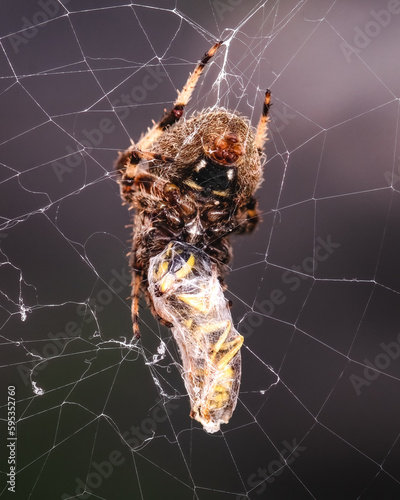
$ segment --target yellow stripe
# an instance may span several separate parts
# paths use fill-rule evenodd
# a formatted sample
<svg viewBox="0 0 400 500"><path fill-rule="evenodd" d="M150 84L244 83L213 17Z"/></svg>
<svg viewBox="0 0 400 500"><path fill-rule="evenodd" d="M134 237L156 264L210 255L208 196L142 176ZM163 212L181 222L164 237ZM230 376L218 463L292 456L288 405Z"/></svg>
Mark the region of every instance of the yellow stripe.
<svg viewBox="0 0 400 500"><path fill-rule="evenodd" d="M226 345L232 345L236 344L234 348L230 351L225 354L218 362L217 366L219 369L224 368L226 364L230 362L231 360L236 354L240 349L243 343L244 339L244 337L240 335L236 340L231 342Z"/></svg>
<svg viewBox="0 0 400 500"><path fill-rule="evenodd" d="M211 410L215 409L220 408L225 405L225 403L229 400L229 396L230 388L231 387L225 388L221 386L216 386L214 394L210 397L209 405L209 409Z"/></svg>
<svg viewBox="0 0 400 500"><path fill-rule="evenodd" d="M176 272L176 278L181 279L185 277L190 273L194 266L195 262L195 258L193 254L191 254L187 262L183 265L181 269Z"/></svg>
<svg viewBox="0 0 400 500"><path fill-rule="evenodd" d="M188 179L184 181L184 185L185 184L190 187L197 190L203 190L203 188L192 180L190 179Z"/></svg>
<svg viewBox="0 0 400 500"><path fill-rule="evenodd" d="M169 273L168 273L161 279L160 284L160 289L162 293L163 293L169 289L171 287L175 280L175 277Z"/></svg>
<svg viewBox="0 0 400 500"><path fill-rule="evenodd" d="M215 352L218 352L225 341L230 331L231 327L231 322L228 320L225 321L220 323L225 323L225 329L221 336L219 338L214 348Z"/></svg>
<svg viewBox="0 0 400 500"><path fill-rule="evenodd" d="M203 297L196 296L192 295L179 295L178 298L179 299L187 304L193 308L203 313L208 311L209 307L209 304L205 301Z"/></svg>
<svg viewBox="0 0 400 500"><path fill-rule="evenodd" d="M228 192L226 191L215 191L214 189L213 194L214 194L221 197L224 197L228 196Z"/></svg>
<svg viewBox="0 0 400 500"><path fill-rule="evenodd" d="M154 279L158 281L162 276L168 269L168 263L167 261L163 261L160 265L158 269L154 274Z"/></svg>

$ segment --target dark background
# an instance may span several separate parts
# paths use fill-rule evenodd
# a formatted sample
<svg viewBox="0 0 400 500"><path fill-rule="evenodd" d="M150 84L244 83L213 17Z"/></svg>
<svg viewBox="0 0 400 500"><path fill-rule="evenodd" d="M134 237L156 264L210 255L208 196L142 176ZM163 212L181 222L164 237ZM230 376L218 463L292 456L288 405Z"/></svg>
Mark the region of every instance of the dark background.
<svg viewBox="0 0 400 500"><path fill-rule="evenodd" d="M0 7L0 216L1 436L6 436L7 385L17 387L18 436L17 493L12 496L6 489L7 447L2 437L0 497L26 500L71 498L126 499L394 499L400 497L399 321L400 317L399 215L400 211L399 74L400 10L395 1L269 1L211 0L207 2L150 0L143 6L118 0L51 1L3 0ZM128 248L130 213L121 203L112 166L118 151L124 149L170 106L201 55L219 39L227 41L202 78L186 113L217 104L241 112L257 124L265 88L272 89L271 127L263 187L257 192L264 221L253 235L234 240L234 260L228 282L235 324L244 337L242 386L236 411L221 433L209 436L189 416L189 401L176 365L180 360L169 331L162 329L142 305L142 340L129 349L123 342L130 337ZM290 457L285 449L299 445ZM320 244L332 244L327 254Z"/></svg>

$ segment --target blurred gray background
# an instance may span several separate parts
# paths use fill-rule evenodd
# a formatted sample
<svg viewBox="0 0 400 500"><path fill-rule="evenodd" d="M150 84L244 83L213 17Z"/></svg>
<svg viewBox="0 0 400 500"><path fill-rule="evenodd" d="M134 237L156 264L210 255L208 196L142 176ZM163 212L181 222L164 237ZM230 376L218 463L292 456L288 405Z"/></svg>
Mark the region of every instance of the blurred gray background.
<svg viewBox="0 0 400 500"><path fill-rule="evenodd" d="M1 436L6 435L7 385L16 386L18 425L17 499L69 498L134 499L396 499L400 497L399 380L400 337L399 192L400 180L399 121L400 75L398 61L400 34L400 3L396 1L320 0L295 1L211 0L206 2L150 0L141 5L119 0L2 0L0 7L0 216ZM217 104L244 114L256 125L266 87L271 89L273 102L263 186L257 193L264 220L253 235L234 239L234 260L228 282L234 322L244 336L242 385L237 410L222 432L210 437L189 416L189 402L176 364L180 359L169 331L160 327L142 303L141 342L129 350L122 343L131 336L128 253L131 215L121 203L112 164L118 155L170 106L203 52L219 39L226 42L202 78L186 113ZM7 499L7 449L2 438L0 496Z"/></svg>

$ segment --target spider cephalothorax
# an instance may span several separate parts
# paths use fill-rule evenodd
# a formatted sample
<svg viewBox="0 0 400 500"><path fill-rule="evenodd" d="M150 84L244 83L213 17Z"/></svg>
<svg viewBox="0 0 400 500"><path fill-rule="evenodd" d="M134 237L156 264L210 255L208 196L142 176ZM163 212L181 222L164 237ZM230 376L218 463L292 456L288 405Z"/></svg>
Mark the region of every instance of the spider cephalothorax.
<svg viewBox="0 0 400 500"><path fill-rule="evenodd" d="M234 203L240 202L253 194L261 182L262 174L260 157L251 126L247 119L221 108L206 110L185 121L180 122L163 133L154 145L154 151L174 159L173 163L169 164L165 175L170 177L170 172L176 173L182 180L182 175L193 175L208 165L214 168L215 172L220 171L222 176L225 171L230 183L230 191L223 194L229 195ZM210 181L214 178L211 174ZM201 191L198 186L196 191ZM229 172L233 177L228 176Z"/></svg>
<svg viewBox="0 0 400 500"><path fill-rule="evenodd" d="M219 422L226 422L235 407L236 397L222 396L239 383L228 378L240 376L240 358L239 349L243 340L235 331L226 313L204 305L205 297L211 293L222 294L222 290L215 292L214 277L218 277L219 286L223 285L223 278L231 256L230 233L250 232L259 221L254 193L262 181L261 157L266 134L271 92L266 91L263 111L258 127L254 131L248 119L222 108L205 109L186 120L182 119L183 111L205 65L220 46L221 41L213 46L200 62L180 93L174 107L137 142L120 154L117 164L123 200L135 208L133 241L131 263L133 272L132 295L132 314L134 335L139 336L138 317L138 303L140 290L144 291L154 314L165 324L173 327L184 363L197 366L202 388L194 391L189 378L185 379L192 402L192 415L204 424L209 420L213 422L210 428L217 429ZM202 359L194 362L185 345L192 336L204 347ZM206 258L210 258L209 272L203 271L201 290L193 294L193 281L200 271L197 267ZM189 293L179 292L177 297L171 290L182 289L182 276ZM193 394L208 394L201 403L193 400ZM211 368L204 370L205 358L213 360ZM218 417L211 417L213 404L218 410ZM223 308L225 301L222 295L219 308ZM149 266L156 269L149 275ZM204 258L198 256L198 252L204 252ZM170 255L180 255L178 260ZM195 320L188 321L191 314ZM183 328L184 334L178 334Z"/></svg>

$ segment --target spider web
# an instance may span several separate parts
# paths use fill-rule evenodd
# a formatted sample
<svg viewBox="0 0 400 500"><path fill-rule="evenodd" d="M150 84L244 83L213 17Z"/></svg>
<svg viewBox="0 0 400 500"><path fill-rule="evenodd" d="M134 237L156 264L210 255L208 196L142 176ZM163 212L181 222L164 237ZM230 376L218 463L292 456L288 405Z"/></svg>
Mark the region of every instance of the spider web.
<svg viewBox="0 0 400 500"><path fill-rule="evenodd" d="M400 18L398 2L323 0L269 0L149 1L143 5L117 0L45 0L37 2L2 0L0 22L0 102L3 120L0 126L1 196L0 237L1 413L1 496L8 499L10 442L7 438L7 386L16 386L17 446L16 499L60 498L135 499L170 498L207 500L248 498L349 499L399 498L400 347L399 182L400 177L398 53ZM179 354L169 331L160 327L143 304L141 311L141 340L130 346L129 275L128 259L131 213L121 205L113 164L117 155L169 107L198 59L217 39L226 41L200 81L186 114L217 104L242 113L257 123L266 87L271 89L273 102L264 182L257 194L264 220L254 234L234 240L234 260L228 282L235 326L244 337L242 381L237 408L230 422L216 435L208 435L189 416L189 402L178 368Z"/></svg>

